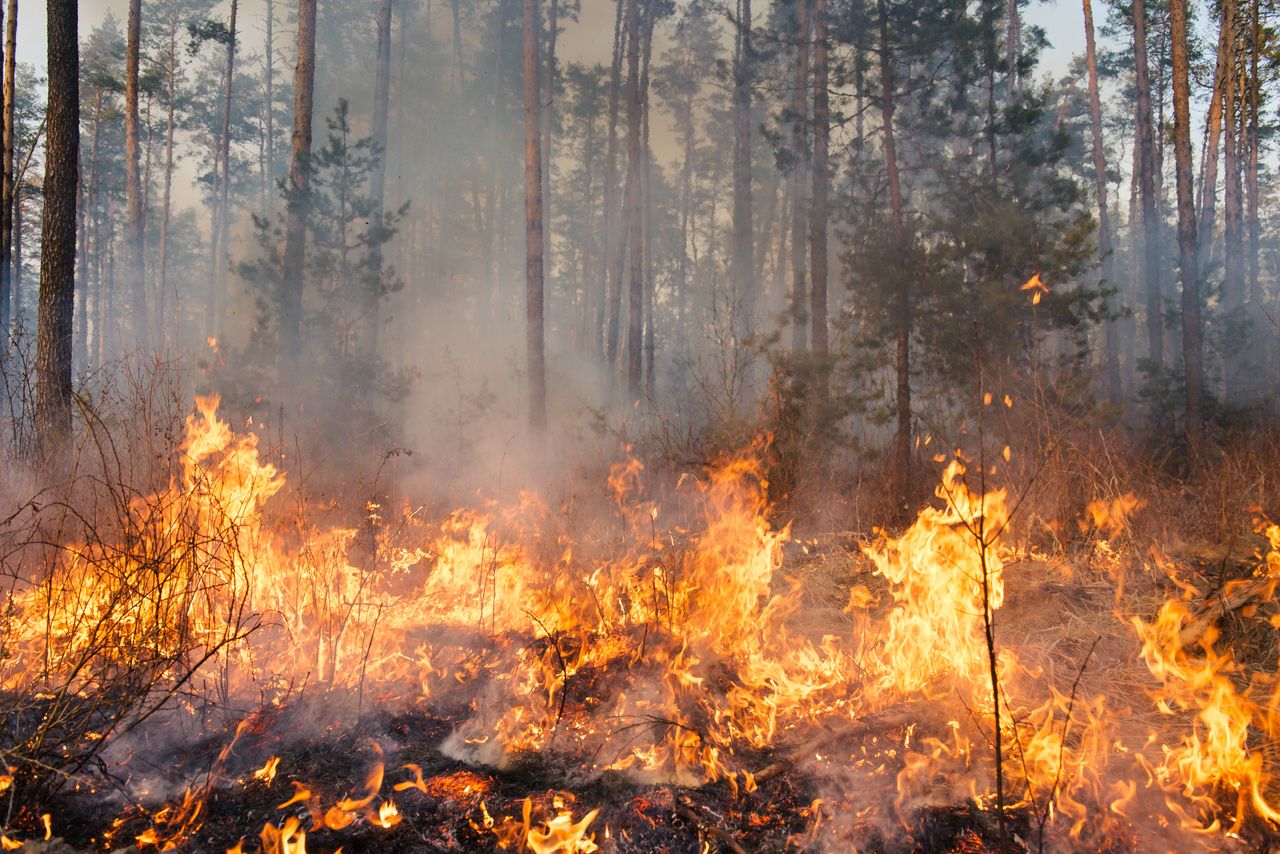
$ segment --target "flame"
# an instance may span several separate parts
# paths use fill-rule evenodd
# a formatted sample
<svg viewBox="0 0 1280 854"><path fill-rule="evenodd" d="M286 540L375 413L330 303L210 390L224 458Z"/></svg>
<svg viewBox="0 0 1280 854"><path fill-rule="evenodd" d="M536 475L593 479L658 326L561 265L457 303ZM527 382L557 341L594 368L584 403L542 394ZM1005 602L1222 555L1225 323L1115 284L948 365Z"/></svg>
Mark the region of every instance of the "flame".
<svg viewBox="0 0 1280 854"><path fill-rule="evenodd" d="M957 460L949 464L935 493L944 506L923 508L913 525L901 536L864 548L879 574L887 581L896 604L883 621L882 638L874 655L878 675L877 688L884 694L912 693L929 689L935 681L946 675L966 685L983 686L986 679L987 657L982 631L984 610L998 610L1004 599L1003 561L998 545L1008 522L1005 489L980 494L972 492L964 482L965 467Z"/></svg>
<svg viewBox="0 0 1280 854"><path fill-rule="evenodd" d="M279 756L272 756L267 761L263 767L252 772L252 777L268 785L273 781L276 775L280 761Z"/></svg>
<svg viewBox="0 0 1280 854"><path fill-rule="evenodd" d="M1129 492L1111 501L1100 499L1091 502L1086 506L1085 513L1088 518L1080 521L1081 531L1086 530L1090 524L1095 528L1105 532L1107 536L1113 539L1119 536L1127 528L1129 520L1134 513L1146 506L1146 501Z"/></svg>
<svg viewBox="0 0 1280 854"><path fill-rule="evenodd" d="M499 849L514 848L534 854L590 854L598 850L594 834L587 836L587 830L598 814L599 810L592 810L581 819L575 822L571 811L565 807L563 800L558 797L552 803L554 814L551 818L538 822L533 821L533 801L526 797L521 803L523 812L518 820L508 816L499 823L495 823L486 809L482 809L483 823L480 827L491 830L497 838Z"/></svg>
<svg viewBox="0 0 1280 854"><path fill-rule="evenodd" d="M376 818L371 819L371 822L377 826L388 829L400 823L402 819L394 802L390 800L388 800L380 804Z"/></svg>
<svg viewBox="0 0 1280 854"><path fill-rule="evenodd" d="M379 529L371 548L361 528L323 528L303 518L273 525L286 478L261 455L256 435L234 433L210 396L189 417L178 470L167 488L130 505L126 548L94 543L70 544L37 583L17 591L9 604L19 633L0 664L0 691L95 693L110 669L159 665L162 688L194 650L212 651L189 679L223 685L236 697L317 675L324 688L375 688L431 707L471 709L442 747L452 756L501 768L526 753L553 750L579 759L583 775L622 772L635 781L697 786L721 779L736 798L754 791L757 751L803 742L818 726L871 719L883 709L915 702L919 717L876 744L828 744L805 761L862 763L896 787L898 818L939 797L990 807L994 710L1000 707L1007 806L1047 815L1078 841L1109 821L1141 821L1152 808L1190 830L1239 829L1250 816L1280 824L1267 748L1280 736L1280 680L1247 674L1190 599L1202 595L1186 582L1150 623L1134 617L1125 637L1154 679L1153 702L1168 721L1139 749L1116 736L1114 702L1019 659L1017 643L996 642L994 666L1001 697L993 696L987 629L1004 616L1007 575L1030 549L1011 559L1008 490L984 485L993 472L950 461L929 505L897 537L883 532L861 549L874 570L839 588L846 615L822 624L802 620L806 581L782 563L791 528L772 517L761 444L720 459L663 494L650 492L642 463L630 458L612 467L598 518L583 522L527 493L511 506L483 500L430 522L420 509L369 502L360 524ZM495 820L486 803L493 781L472 770L424 778L421 766L405 764L410 777L390 787L457 803L500 847L536 852L593 852L598 808L576 817L567 797L521 801L520 814ZM281 809L304 803L311 825L293 816L261 829L263 852L305 852L306 832L346 830L359 820L388 830L402 821L401 807L385 796L381 749L375 764L339 801L299 780ZM203 782L155 813L135 841L166 851L188 844L205 819L205 800L250 719L245 718ZM1269 602L1280 582L1280 528L1269 526L1270 552L1253 578L1228 582L1221 599ZM1088 503L1080 524L1118 538L1144 501L1130 494ZM816 839L834 808L813 806L806 818ZM274 755L250 777L271 786L282 761ZM1143 785L1157 791L1164 806L1148 805ZM0 776L0 794L14 785L10 769ZM1047 293L1037 275L1022 289ZM23 844L4 835L6 851Z"/></svg>
<svg viewBox="0 0 1280 854"><path fill-rule="evenodd" d="M278 828L269 823L264 826L260 836L262 854L306 854L306 832L301 827L299 820L295 817L288 817L282 827Z"/></svg>

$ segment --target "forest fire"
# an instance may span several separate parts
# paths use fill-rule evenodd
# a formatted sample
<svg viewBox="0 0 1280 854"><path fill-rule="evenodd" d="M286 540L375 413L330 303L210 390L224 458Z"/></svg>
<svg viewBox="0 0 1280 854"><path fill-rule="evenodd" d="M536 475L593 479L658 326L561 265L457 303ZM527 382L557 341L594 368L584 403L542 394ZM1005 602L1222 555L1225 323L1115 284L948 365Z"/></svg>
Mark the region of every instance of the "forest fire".
<svg viewBox="0 0 1280 854"><path fill-rule="evenodd" d="M208 397L188 419L180 474L164 494L137 498L130 508L129 543L69 545L12 596L5 626L4 691L31 699L23 740L9 754L4 789L38 792L40 741L51 730L129 747L111 762L127 780L142 750L129 717L105 718L93 705L122 689L118 674L148 668L133 713L170 716L169 727L211 726L201 690L233 706L247 697L264 704L243 719L201 776L159 806L132 782L133 802L102 833L108 849L127 840L142 849L289 852L362 849L367 833L419 833L435 814L455 847L548 852L638 851L693 843L745 850L736 837L816 849L929 838L946 850L1081 846L1126 851L1128 838L1225 838L1278 821L1271 753L1280 695L1269 672L1244 671L1213 628L1215 601L1183 580L1151 620L1116 609L1103 633L1124 634L1149 671L1138 695L1087 677L1115 664L1099 660L1097 639L1065 674L1037 662L1035 637L989 637L994 618L1054 568L1012 543L1015 510L1005 490L973 491L965 463L950 461L930 505L900 534L864 543L842 597L815 617L813 579L783 558L789 532L771 523L758 446L715 463L674 492L688 517L671 514L646 492L643 467L633 458L615 466L609 481L612 509L577 531L531 494L511 508L488 504L432 523L406 508L401 525L380 527L375 548L361 548L356 530L281 526L276 501L287 479L262 457L255 434L233 432ZM354 698L375 697L438 735L421 741L393 728L313 781L305 753L353 726ZM1221 606L1251 618L1270 603L1280 578L1280 527L1268 526L1271 549L1251 576L1226 585ZM1137 504L1128 496L1080 509L1083 524L1115 537ZM219 803L241 796L265 804L266 818L246 843L245 815L231 823ZM14 851L50 834L50 818L24 798L25 832L5 836ZM320 706L290 693L310 678ZM81 796L53 800L70 810Z"/></svg>
<svg viewBox="0 0 1280 854"><path fill-rule="evenodd" d="M370 0L48 0L43 10L4 0L0 10L0 850L33 854L371 854L377 852L998 854L1280 851L1280 112L1280 4L1275 0L947 1L929 0Z"/></svg>

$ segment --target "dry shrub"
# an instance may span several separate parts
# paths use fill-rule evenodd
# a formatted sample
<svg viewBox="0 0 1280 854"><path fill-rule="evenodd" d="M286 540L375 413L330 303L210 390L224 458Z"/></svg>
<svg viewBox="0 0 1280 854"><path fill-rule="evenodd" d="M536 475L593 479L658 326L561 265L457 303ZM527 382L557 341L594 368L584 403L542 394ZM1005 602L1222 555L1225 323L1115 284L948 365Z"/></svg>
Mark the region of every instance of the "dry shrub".
<svg viewBox="0 0 1280 854"><path fill-rule="evenodd" d="M0 760L14 770L9 795L17 806L45 800L90 767L100 765L104 748L115 737L180 704L189 711L207 705L217 686L192 683L226 665L223 653L257 627L259 619L244 608L244 561L238 552L243 515L198 483L167 489L181 480L173 450L180 447L187 396L178 373L159 363L142 366L123 362L109 377L99 377L78 395L75 441L67 456L28 473L15 490L37 483L37 489L2 496L6 508L0 535L0 707L7 733ZM4 468L15 472L27 465L10 450ZM219 620L201 620L215 606Z"/></svg>

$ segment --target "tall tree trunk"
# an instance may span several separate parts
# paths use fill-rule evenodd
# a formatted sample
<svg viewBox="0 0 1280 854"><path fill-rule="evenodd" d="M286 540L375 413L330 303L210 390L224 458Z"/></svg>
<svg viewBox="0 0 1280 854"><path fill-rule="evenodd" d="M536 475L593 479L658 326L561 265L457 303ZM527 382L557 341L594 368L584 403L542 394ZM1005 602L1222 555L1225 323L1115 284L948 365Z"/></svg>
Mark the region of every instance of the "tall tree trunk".
<svg viewBox="0 0 1280 854"><path fill-rule="evenodd" d="M1228 54L1223 116L1224 131L1223 258L1223 299L1230 322L1242 322L1246 295L1243 272L1242 205L1242 188L1239 125L1242 96L1238 64L1239 50L1238 4L1231 3L1231 34L1227 46ZM1242 353L1238 350L1227 354L1226 379L1226 400L1231 403L1242 402L1242 387L1245 383Z"/></svg>
<svg viewBox="0 0 1280 854"><path fill-rule="evenodd" d="M997 58L997 29L998 5L996 0L983 0L982 9L983 45L982 58L985 83L986 115L984 133L987 149L989 181L994 193L998 175L998 166L996 132L996 102L995 69Z"/></svg>
<svg viewBox="0 0 1280 854"><path fill-rule="evenodd" d="M828 350L828 312L827 299L828 253L827 234L828 224L829 156L828 147L829 125L827 15L827 0L814 0L814 45L813 64L814 86L813 196L810 223L810 238L811 292L810 310L812 325L811 339L813 353L826 357ZM826 384L824 379L818 391L824 392Z"/></svg>
<svg viewBox="0 0 1280 854"><path fill-rule="evenodd" d="M621 68L626 51L627 37L630 32L630 19L624 12L628 0L617 0L614 46L609 93L609 134L606 154L605 225L604 257L607 268L604 275L608 309L607 326L605 330L604 354L611 374L616 370L620 330L621 299L623 266L625 258L625 230L619 226L617 196L618 146L617 129L621 88ZM624 189L624 207L627 190Z"/></svg>
<svg viewBox="0 0 1280 854"><path fill-rule="evenodd" d="M559 24L559 0L550 0L547 27L547 50L545 58L545 76L542 87L542 106L540 110L542 201L543 223L543 250L544 264L550 267L552 263L551 243L552 205L551 163L552 157L552 133L557 73L557 56L556 52Z"/></svg>
<svg viewBox="0 0 1280 854"><path fill-rule="evenodd" d="M127 251L127 272L132 302L131 311L133 343L143 349L147 348L150 328L146 303L145 244L144 208L140 161L139 76L141 29L141 0L130 0L127 29L125 73L125 157L128 218Z"/></svg>
<svg viewBox="0 0 1280 854"><path fill-rule="evenodd" d="M165 343L176 346L179 334L178 323L178 304L176 287L173 294L174 321L171 329L167 323L168 272L172 202L172 188L175 163L174 154L176 95L177 46L177 31L182 21L175 12L171 12L166 73L167 98L164 179L158 253L158 285L159 297L158 320L161 328L168 331L164 334Z"/></svg>
<svg viewBox="0 0 1280 854"><path fill-rule="evenodd" d="M809 18L808 5L811 0L794 0L796 11L794 85L792 101L793 126L792 130L793 160L791 166L793 173L791 240L792 281L791 304L792 348L798 352L807 347L807 315L806 254L803 250L807 235L809 213L806 188L809 158L807 141L808 105Z"/></svg>
<svg viewBox="0 0 1280 854"><path fill-rule="evenodd" d="M1249 99L1249 114L1247 136L1248 147L1246 181L1247 199L1247 234L1249 245L1246 254L1248 266L1248 293L1251 300L1259 300L1260 255L1259 192L1259 118L1261 81L1259 75L1259 54L1264 50L1260 8L1260 0L1253 0L1250 46Z"/></svg>
<svg viewBox="0 0 1280 854"><path fill-rule="evenodd" d="M12 318L17 314L16 300L13 295L13 263L15 240L16 192L14 154L15 141L14 120L16 61L16 29L19 0L8 0L7 14L4 20L3 79L3 116L0 120L0 205L0 339L9 330Z"/></svg>
<svg viewBox="0 0 1280 854"><path fill-rule="evenodd" d="M546 395L544 351L544 283L542 186L540 71L538 57L539 29L538 0L523 0L523 87L525 187L526 277L526 353L529 392L529 426L535 432L544 431L546 424Z"/></svg>
<svg viewBox="0 0 1280 854"><path fill-rule="evenodd" d="M206 318L206 330L209 337L219 335L223 307L221 298L225 296L226 279L224 265L228 251L230 163L229 164L233 89L236 51L238 38L237 29L238 0L232 0L229 23L229 37L224 82L222 123L219 139L221 172L216 181L215 209L212 223L210 255L210 276L208 286L208 314ZM299 25L301 31L301 5L310 0L300 0Z"/></svg>
<svg viewBox="0 0 1280 854"><path fill-rule="evenodd" d="M752 57L751 35L752 19L751 0L738 0L738 17L735 42L733 108L734 130L733 171L732 278L737 316L735 329L739 344L754 331L758 288L753 255L751 123L752 105ZM687 169L692 154L691 150L686 150L685 161ZM686 277L682 282L682 287L688 286Z"/></svg>
<svg viewBox="0 0 1280 854"><path fill-rule="evenodd" d="M1098 78L1095 36L1091 0L1083 0L1088 86L1092 136L1092 151L1099 220L1098 238L1100 259L1104 282L1109 289L1118 285L1113 272L1113 245L1108 200L1106 168ZM1105 372L1109 398L1113 404L1119 404L1122 398L1118 329L1116 319L1116 301L1113 294L1107 297L1108 318L1105 327Z"/></svg>
<svg viewBox="0 0 1280 854"><path fill-rule="evenodd" d="M22 183L15 181L12 230L12 322L19 323L23 322L22 305L22 244L23 234Z"/></svg>
<svg viewBox="0 0 1280 854"><path fill-rule="evenodd" d="M497 34L492 74L491 109L489 136L489 183L486 189L483 224L483 256L488 279L486 286L488 293L479 302L477 314L487 319L497 318L501 301L500 260L501 253L499 247L501 237L498 220L498 198L502 189L500 180L503 170L501 139L506 92L503 77L503 59L506 53L507 0L498 0L496 20Z"/></svg>
<svg viewBox="0 0 1280 854"><path fill-rule="evenodd" d="M373 142L377 151L376 162L371 174L370 190L373 200L374 223L380 228L384 215L384 206L388 127L391 52L391 28L393 0L380 0L376 22L377 30L377 46L372 131ZM376 243L371 251L370 268L370 280L362 290L363 350L370 364L377 358L380 326L380 312L383 293L383 256L381 243Z"/></svg>
<svg viewBox="0 0 1280 854"><path fill-rule="evenodd" d="M1217 180L1220 144L1223 125L1223 111L1229 73L1227 64L1231 56L1230 43L1234 38L1233 24L1235 0L1222 0L1218 50L1213 88L1206 123L1206 148L1202 169L1200 213L1198 219L1198 270L1202 280L1207 276L1213 245L1216 220Z"/></svg>
<svg viewBox="0 0 1280 854"><path fill-rule="evenodd" d="M626 194L626 221L629 247L628 264L628 308L627 375L628 399L636 403L641 397L642 362L643 270L641 177L642 161L640 61L641 45L639 0L627 0L628 56L627 105L628 163Z"/></svg>
<svg viewBox="0 0 1280 854"><path fill-rule="evenodd" d="M78 249L77 258L79 290L76 306L79 319L75 327L73 364L78 367L82 375L86 373L90 362L88 301L90 296L89 282L92 269L94 282L93 297L97 300L100 289L100 255L97 251L98 225L97 217L99 149L102 103L102 90L98 87L93 100L94 117L90 139L90 160L88 181L84 181L84 170L80 169L80 178L77 196L80 202L77 218L78 228ZM101 326L95 314L94 339L101 338ZM90 235L94 238L94 256L92 261L88 250Z"/></svg>
<svg viewBox="0 0 1280 854"><path fill-rule="evenodd" d="M275 156L274 105L275 90L274 75L274 0L266 0L264 59L265 110L265 131L266 135L265 154L266 187L267 197L264 202L268 202L272 190L275 173Z"/></svg>
<svg viewBox="0 0 1280 854"><path fill-rule="evenodd" d="M36 365L36 394L35 423L41 452L48 457L61 453L70 439L72 416L72 345L75 280L76 220L79 144L79 49L77 0L47 0L47 127Z"/></svg>
<svg viewBox="0 0 1280 854"><path fill-rule="evenodd" d="M910 374L911 296L909 286L910 278L905 269L899 269L894 283L897 297L894 310L896 325L896 430L894 446L894 494L899 510L905 512L909 506L912 477L912 420ZM877 0L881 46L880 54L881 110L885 167L890 196L895 253L900 263L905 263L906 241L903 200L897 159L894 124L893 56L889 41L889 30L886 0Z"/></svg>
<svg viewBox="0 0 1280 854"><path fill-rule="evenodd" d="M1180 263L1183 354L1186 386L1186 436L1195 460L1200 446L1204 416L1201 311L1196 253L1196 227L1191 158L1187 30L1187 0L1171 0L1171 44L1176 182L1178 213L1178 238Z"/></svg>
<svg viewBox="0 0 1280 854"><path fill-rule="evenodd" d="M697 139L697 127L694 117L694 97L690 89L683 107L682 128L684 147L679 180L680 190L680 215L679 222L681 246L677 267L676 292L677 313L676 320L676 351L683 357L687 352L687 322L686 313L688 292L690 284L691 241L693 237L693 164ZM738 199L735 195L735 217L740 213ZM737 178L735 172L735 192L737 188Z"/></svg>
<svg viewBox="0 0 1280 854"><path fill-rule="evenodd" d="M294 89L295 98L285 242L283 258L279 354L281 373L288 377L301 357L302 298L305 281L306 223L310 182L317 0L298 0L298 34Z"/></svg>
<svg viewBox="0 0 1280 854"><path fill-rule="evenodd" d="M1008 86L1010 97L1020 90L1019 66L1020 56L1021 26L1019 4L1019 0L1007 0L1006 60L1008 67Z"/></svg>
<svg viewBox="0 0 1280 854"><path fill-rule="evenodd" d="M1143 253L1142 276L1145 283L1148 343L1148 358L1157 369L1163 366L1164 356L1162 302L1160 286L1160 248L1158 244L1155 178L1155 155L1153 143L1152 115L1149 78L1147 65L1146 0L1135 0L1133 7L1137 143L1139 155L1139 184L1142 218Z"/></svg>
<svg viewBox="0 0 1280 854"><path fill-rule="evenodd" d="M654 312L656 283L653 274L652 241L652 197L649 88L654 26L657 18L657 5L646 4L643 33L640 90L642 126L641 194L640 198L641 218L641 264L644 287L644 360L643 371L646 391L652 400L655 390L655 343Z"/></svg>

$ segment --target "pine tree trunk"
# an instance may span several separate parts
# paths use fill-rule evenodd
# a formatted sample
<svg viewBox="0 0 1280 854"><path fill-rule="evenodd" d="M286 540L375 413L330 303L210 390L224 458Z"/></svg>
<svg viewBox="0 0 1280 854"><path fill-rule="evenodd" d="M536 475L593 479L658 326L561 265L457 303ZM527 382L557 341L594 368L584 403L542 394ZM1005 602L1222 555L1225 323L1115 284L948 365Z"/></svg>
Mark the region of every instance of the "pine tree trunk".
<svg viewBox="0 0 1280 854"><path fill-rule="evenodd" d="M544 263L550 268L552 260L551 244L552 202L551 168L552 150L552 132L554 113L557 58L556 52L559 26L559 0L550 0L547 27L547 50L544 64L545 74L542 86L543 102L540 111L542 199L543 225L543 251Z"/></svg>
<svg viewBox="0 0 1280 854"><path fill-rule="evenodd" d="M501 130L504 124L505 89L502 72L502 61L506 51L507 0L498 0L497 13L497 35L492 74L491 106L492 110L489 132L489 182L485 196L483 224L483 258L487 268L487 294L478 301L478 314L483 322L498 316L501 300L500 264L501 259L498 203L502 188L500 182L505 158L501 158Z"/></svg>
<svg viewBox="0 0 1280 854"><path fill-rule="evenodd" d="M235 60L238 37L237 28L238 0L231 0L227 57L224 80L222 125L219 137L219 161L222 173L216 179L215 211L212 220L208 293L208 313L206 319L206 332L209 337L216 337L220 331L226 283L224 264L228 253L230 163L229 163Z"/></svg>
<svg viewBox="0 0 1280 854"><path fill-rule="evenodd" d="M738 16L735 45L733 109L734 129L733 170L733 218L732 277L737 315L735 329L740 342L754 331L758 287L753 256L751 122L752 103L751 84L752 58L751 35L752 17L751 0L738 0ZM692 151L686 151L686 165L691 158Z"/></svg>
<svg viewBox="0 0 1280 854"><path fill-rule="evenodd" d="M527 369L529 389L529 425L537 433L546 429L546 397L544 347L544 283L542 185L540 70L538 61L539 17L537 0L523 0L523 77L526 263L526 325Z"/></svg>
<svg viewBox="0 0 1280 854"><path fill-rule="evenodd" d="M75 284L76 222L79 140L79 49L77 0L49 0L47 10L47 129L36 364L36 393L35 424L41 453L48 457L62 453L71 435L73 313Z"/></svg>
<svg viewBox="0 0 1280 854"><path fill-rule="evenodd" d="M792 349L798 352L807 348L807 313L806 254L802 248L805 244L808 228L807 178L809 157L807 140L808 98L809 22L808 5L811 0L795 0L796 11L794 85L792 104L792 179L793 183L792 200L791 242L792 280L791 305Z"/></svg>
<svg viewBox="0 0 1280 854"><path fill-rule="evenodd" d="M84 170L81 171L77 196L80 201L77 219L78 225L78 249L77 256L79 291L76 306L79 319L76 326L73 364L78 367L82 375L87 372L90 360L88 303L90 296L90 269L93 273L92 297L97 300L100 290L100 256L97 251L98 227L98 183L99 147L102 101L102 89L95 90L94 105L94 117L90 139L90 160L88 181L84 181ZM95 339L101 338L101 324L97 323L95 314L94 333ZM91 235L94 240L94 257L91 261L88 249Z"/></svg>
<svg viewBox="0 0 1280 854"><path fill-rule="evenodd" d="M305 281L306 223L309 191L314 85L315 43L317 0L298 0L298 35L294 90L295 97L289 181L289 192L282 274L279 355L282 375L288 376L301 357L302 298Z"/></svg>
<svg viewBox="0 0 1280 854"><path fill-rule="evenodd" d="M1206 121L1206 133L1207 137L1203 161L1200 195L1201 200L1198 221L1198 271L1202 280L1207 276L1214 242L1214 234L1216 221L1217 179L1223 123L1223 111L1228 74L1227 63L1230 57L1229 43L1233 36L1234 0L1223 0L1215 74L1210 104Z"/></svg>
<svg viewBox="0 0 1280 854"><path fill-rule="evenodd" d="M177 49L177 31L181 22L176 13L171 13L166 74L167 104L164 179L158 253L159 322L162 328L169 331L165 334L166 343L176 346L179 334L178 323L179 310L176 287L173 294L173 324L171 329L167 323L168 271L172 202L172 188L175 163L174 156Z"/></svg>
<svg viewBox="0 0 1280 854"><path fill-rule="evenodd" d="M141 0L130 0L127 29L125 73L125 158L128 223L126 247L127 253L127 273L132 303L131 310L133 344L141 349L147 348L150 326L147 314L146 295L144 211L140 158L139 78L141 29Z"/></svg>
<svg viewBox="0 0 1280 854"><path fill-rule="evenodd" d="M619 345L622 283L626 246L625 230L618 223L618 206L616 190L618 165L618 142L617 127L620 107L621 71L630 29L630 18L624 12L628 0L617 0L614 47L609 95L609 135L606 156L605 220L606 225L604 258L607 266L605 273L608 312L604 351L611 376L616 369ZM628 190L624 187L624 209Z"/></svg>
<svg viewBox="0 0 1280 854"><path fill-rule="evenodd" d="M274 0L266 0L264 59L265 110L265 128L266 138L265 149L266 197L263 204L269 203L275 174L274 89Z"/></svg>
<svg viewBox="0 0 1280 854"><path fill-rule="evenodd" d="M826 356L828 352L828 312L827 299L828 255L827 233L828 225L829 159L828 144L829 128L827 13L827 0L814 0L814 45L813 64L814 86L813 196L810 223L810 238L812 350L815 354ZM826 384L824 379L819 390L823 393Z"/></svg>
<svg viewBox="0 0 1280 854"><path fill-rule="evenodd" d="M374 223L380 226L384 216L384 206L388 127L391 52L391 28L393 0L380 0L376 21L377 39L372 134L377 160L370 177L370 192L373 199ZM380 312L383 293L383 255L381 243L375 243L371 251L370 268L370 279L362 290L363 301L361 316L364 324L362 347L369 364L373 364L379 353Z"/></svg>
<svg viewBox="0 0 1280 854"><path fill-rule="evenodd" d="M1175 160L1178 215L1178 239L1181 284L1182 338L1186 388L1186 436L1194 461L1200 448L1204 417L1202 324L1196 251L1196 228L1191 156L1187 29L1187 0L1170 0L1171 25Z"/></svg>
<svg viewBox="0 0 1280 854"><path fill-rule="evenodd" d="M652 152L650 146L650 114L649 91L653 36L657 13L654 4L647 4L643 30L640 91L642 122L642 143L640 215L641 219L640 239L641 251L641 264L644 287L644 358L643 373L646 392L652 401L655 390L655 348L654 309L656 284L653 273L652 240L652 183L651 174Z"/></svg>
<svg viewBox="0 0 1280 854"><path fill-rule="evenodd" d="M1008 86L1011 102L1012 96L1020 90L1020 81L1018 69L1020 54L1021 26L1019 4L1019 0L1007 0L1006 61L1008 68Z"/></svg>
<svg viewBox="0 0 1280 854"><path fill-rule="evenodd" d="M894 496L898 503L898 509L905 512L909 506L912 477L912 424L910 370L911 298L908 274L899 269L895 287L897 297L894 310L896 325L896 430L894 446ZM906 248L904 209L897 158L894 125L893 55L889 43L889 32L886 0L877 0L881 46L880 54L881 110L885 167L889 189L896 256L902 261Z"/></svg>
<svg viewBox="0 0 1280 854"><path fill-rule="evenodd" d="M683 125L684 148L679 180L680 184L680 218L679 223L681 247L678 263L676 286L677 315L676 320L676 351L683 357L687 352L687 304L690 276L693 200L693 166L697 137L693 112L694 108L693 95L691 90L683 107ZM735 217L739 212L739 198L735 195ZM735 172L735 193L737 190L737 178Z"/></svg>
<svg viewBox="0 0 1280 854"><path fill-rule="evenodd" d="M0 340L9 331L12 319L17 313L16 299L13 294L13 262L15 241L16 193L14 154L15 141L14 118L16 61L16 31L18 0L8 0L7 14L4 18L3 77L3 116L0 120Z"/></svg>
<svg viewBox="0 0 1280 854"><path fill-rule="evenodd" d="M1250 300L1257 301L1262 297L1259 292L1260 260L1259 181L1259 117L1261 80L1259 74L1259 53L1264 50L1260 8L1260 0L1253 0L1250 47L1249 98L1249 123L1247 133L1248 148L1246 181L1247 199L1247 233L1249 245L1246 254L1248 269L1248 292Z"/></svg>
<svg viewBox="0 0 1280 854"><path fill-rule="evenodd" d="M1148 343L1148 358L1156 368L1162 367L1164 359L1162 301L1160 286L1160 254L1157 236L1157 218L1155 180L1155 161L1147 54L1145 0L1135 0L1133 7L1137 143L1139 155L1139 183L1143 245L1142 277L1145 283Z"/></svg>
<svg viewBox="0 0 1280 854"><path fill-rule="evenodd" d="M1114 288L1118 284L1113 272L1113 244L1109 210L1101 109L1098 81L1096 46L1091 0L1083 0L1087 71L1092 137L1092 152L1099 219L1098 238L1101 267L1106 288ZM1105 370L1109 399L1114 404L1120 404L1122 397L1117 321L1110 316L1105 323ZM1112 294L1107 299L1108 314L1114 316L1117 308L1115 298Z"/></svg>
<svg viewBox="0 0 1280 854"><path fill-rule="evenodd" d="M639 0L627 0L628 57L627 107L628 161L626 196L626 221L629 247L628 260L628 308L627 375L628 399L633 402L639 401L641 394L642 364L643 271L641 175L642 162L640 62L641 44Z"/></svg>
<svg viewBox="0 0 1280 854"><path fill-rule="evenodd" d="M1223 116L1224 147L1223 240L1223 275L1222 292L1228 323L1240 323L1244 321L1245 287L1243 272L1242 195L1240 144L1239 132L1241 99L1238 68L1239 50L1238 5L1231 2L1231 36L1227 43L1228 54ZM1242 388L1245 383L1242 353L1229 351L1227 355L1226 378L1226 398L1229 403L1243 402ZM1228 4L1223 3L1225 16Z"/></svg>

